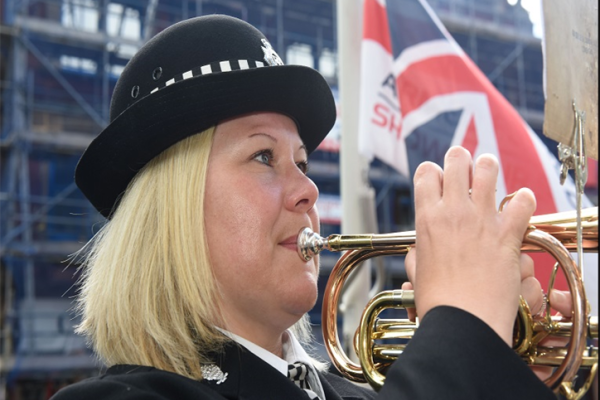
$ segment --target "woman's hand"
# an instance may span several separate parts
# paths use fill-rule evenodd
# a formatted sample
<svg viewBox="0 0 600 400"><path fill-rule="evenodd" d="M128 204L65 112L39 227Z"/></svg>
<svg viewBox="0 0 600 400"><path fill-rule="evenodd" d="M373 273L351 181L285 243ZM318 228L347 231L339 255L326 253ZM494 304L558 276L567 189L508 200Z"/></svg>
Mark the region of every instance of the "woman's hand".
<svg viewBox="0 0 600 400"><path fill-rule="evenodd" d="M521 295L526 301L532 314L542 314L545 308L544 295L542 291L540 282L534 277L534 264L532 258L525 254L521 254ZM413 284L411 283L415 278L417 248L413 248L406 256L405 261L405 267L409 280L402 285L402 290L413 290ZM553 291L553 296L557 296L558 310L562 310L567 313L562 315L569 315L571 306L570 301L570 294L567 292L561 292ZM415 321L416 313L416 308L407 309L408 316L411 321Z"/></svg>
<svg viewBox="0 0 600 400"><path fill-rule="evenodd" d="M507 344L511 346L514 322L521 292L522 269L521 244L530 219L535 209L535 198L529 189L520 189L500 214L496 209L495 189L498 172L498 160L492 155L482 155L476 161L474 170L470 154L464 148L452 147L446 154L444 170L432 163L422 163L415 173L416 244L419 249L414 256L419 267L414 272L413 282L417 309L421 319L431 309L442 304L460 308L478 317L494 329Z"/></svg>
<svg viewBox="0 0 600 400"><path fill-rule="evenodd" d="M532 258L523 253L520 258L521 262L521 295L527 303L533 315L540 315L544 313L546 306L540 282L534 277L534 264ZM567 291L552 290L549 295L549 301L555 311L559 311L557 315L570 316L572 313L571 293ZM413 248L407 255L405 259L405 268L410 281L403 283L402 290L413 290L413 284L411 283L415 278L417 248ZM532 371L543 381L549 378L553 371L553 367L535 366L531 366ZM542 340L540 345L545 346L566 346L568 342L568 338L550 338ZM414 322L417 315L416 309L411 308L407 310L409 320Z"/></svg>
<svg viewBox="0 0 600 400"><path fill-rule="evenodd" d="M544 294L542 290L541 285L534 275L534 264L532 258L523 254L521 266L521 295L528 304L531 314L535 316L545 314L546 304L544 300ZM549 297L549 302L552 306L553 310L558 311L558 315L569 316L572 314L571 294L567 291L551 290ZM547 338L540 342L540 346L563 347L568 344L568 338ZM550 377L553 371L553 367L535 366L530 367L541 380L545 380Z"/></svg>
<svg viewBox="0 0 600 400"><path fill-rule="evenodd" d="M521 295L524 299L529 307L530 311L533 315L543 313L545 307L544 296L540 282L535 278L534 263L531 257L525 254L521 254Z"/></svg>
<svg viewBox="0 0 600 400"><path fill-rule="evenodd" d="M566 291L560 291L554 289L550 291L548 298L549 302L554 310L559 311L556 315L563 316L572 316L572 300L570 292ZM540 343L541 346L552 347L564 347L568 344L569 340L567 337L561 338L552 337L542 340ZM553 369L552 367L537 366L531 366L532 369L537 376L542 380L546 380L551 376ZM531 313L535 313L533 309Z"/></svg>

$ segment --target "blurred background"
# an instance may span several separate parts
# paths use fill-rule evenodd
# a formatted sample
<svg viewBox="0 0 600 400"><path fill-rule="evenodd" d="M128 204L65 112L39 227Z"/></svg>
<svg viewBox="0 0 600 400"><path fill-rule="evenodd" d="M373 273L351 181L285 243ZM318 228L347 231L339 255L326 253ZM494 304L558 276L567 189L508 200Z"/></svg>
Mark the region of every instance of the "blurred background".
<svg viewBox="0 0 600 400"><path fill-rule="evenodd" d="M337 97L338 91L336 0L1 0L0 14L0 399L29 400L47 399L63 386L98 373L101 369L84 340L72 333L78 318L70 311L76 291L77 267L68 263L68 256L77 251L103 225L103 219L89 204L73 183L74 168L83 150L108 122L110 98L116 81L127 62L146 40L175 22L195 16L217 13L227 14L246 20L264 32L286 64L302 64L316 68L324 75ZM543 66L539 11L518 0L428 0L431 6L457 42L546 144L552 154L557 154L556 143L544 137L542 131L544 117ZM380 232L413 230L414 215L411 180L375 159L371 164L368 179L376 194L376 217ZM323 235L340 232L341 217L339 152L340 123L311 158L310 176L322 191L319 203ZM389 257L384 260L387 271L386 286L398 288L406 278L401 258ZM597 205L597 163L591 159L585 194ZM324 289L329 272L337 259L337 255L325 254L322 259L320 290ZM311 313L316 338L320 340L320 302Z"/></svg>

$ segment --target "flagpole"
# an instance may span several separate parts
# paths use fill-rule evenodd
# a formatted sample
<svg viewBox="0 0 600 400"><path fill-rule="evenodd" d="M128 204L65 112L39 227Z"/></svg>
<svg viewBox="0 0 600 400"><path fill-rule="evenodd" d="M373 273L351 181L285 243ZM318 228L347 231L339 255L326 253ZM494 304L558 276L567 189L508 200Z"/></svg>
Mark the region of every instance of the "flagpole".
<svg viewBox="0 0 600 400"><path fill-rule="evenodd" d="M367 199L374 194L368 184L368 176L369 162L358 152L358 120L359 110L360 52L362 37L362 0L337 0L338 72L338 81L341 113L340 184L342 215L341 229L344 234L366 232L367 224L366 216L373 214L361 208L361 204L369 203ZM348 355L356 361L357 359L353 350L352 342L364 308L367 302L370 285L370 269L368 264L355 272L351 282L346 285L340 308L344 315L342 328L343 336L342 340Z"/></svg>

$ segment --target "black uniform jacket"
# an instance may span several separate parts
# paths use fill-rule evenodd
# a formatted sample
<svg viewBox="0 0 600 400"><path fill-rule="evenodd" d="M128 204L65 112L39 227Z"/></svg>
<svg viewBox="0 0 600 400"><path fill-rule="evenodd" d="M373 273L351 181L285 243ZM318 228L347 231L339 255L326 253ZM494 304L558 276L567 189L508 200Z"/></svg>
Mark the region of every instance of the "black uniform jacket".
<svg viewBox="0 0 600 400"><path fill-rule="evenodd" d="M330 373L319 374L327 400L380 399L468 399L555 400L553 393L533 374L529 368L485 323L468 313L451 307L438 307L429 312L402 355L388 371L385 384L379 393L358 386L340 377ZM196 381L176 374L142 366L120 365L109 368L105 374L79 382L58 392L51 400L98 399L133 400L138 399L160 400L245 399L308 399L307 395L277 370L239 345L232 345L214 362L227 374L227 379L218 385L215 381Z"/></svg>

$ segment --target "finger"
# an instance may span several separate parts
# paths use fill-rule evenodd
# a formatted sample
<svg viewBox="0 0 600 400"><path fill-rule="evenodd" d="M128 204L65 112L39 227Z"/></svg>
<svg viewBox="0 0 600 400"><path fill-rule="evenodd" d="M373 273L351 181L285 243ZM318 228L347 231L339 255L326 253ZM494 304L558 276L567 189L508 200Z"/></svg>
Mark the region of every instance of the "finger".
<svg viewBox="0 0 600 400"><path fill-rule="evenodd" d="M406 308L408 319L413 322L417 321L416 320L416 309L414 308ZM413 285L409 282L404 282L401 287L402 290L413 290Z"/></svg>
<svg viewBox="0 0 600 400"><path fill-rule="evenodd" d="M443 188L443 198L451 202L458 201L464 201L468 198L469 190L471 187L472 159L470 153L464 148L457 146L452 146L447 152L445 156L444 163Z"/></svg>
<svg viewBox="0 0 600 400"><path fill-rule="evenodd" d="M517 191L513 197L504 208L502 214L509 225L509 229L517 235L520 241L526 230L529 225L529 221L536 207L536 201L535 196L531 190L527 188L522 188Z"/></svg>
<svg viewBox="0 0 600 400"><path fill-rule="evenodd" d="M430 162L425 162L420 164L415 172L413 180L414 181L415 201L415 212L419 213L420 210L428 208L439 201L442 196L442 184L443 170L437 165Z"/></svg>
<svg viewBox="0 0 600 400"><path fill-rule="evenodd" d="M416 276L416 259L417 253L416 248L412 248L407 254L405 258L405 270L407 274L408 278L410 282L415 282Z"/></svg>
<svg viewBox="0 0 600 400"><path fill-rule="evenodd" d="M558 311L561 315L569 317L572 315L572 297L570 293L571 292L552 289L549 294L549 300L551 305L554 310Z"/></svg>
<svg viewBox="0 0 600 400"><path fill-rule="evenodd" d="M534 263L533 260L529 255L522 253L520 258L521 264L521 280L525 280L523 279L530 277L534 277L535 275Z"/></svg>
<svg viewBox="0 0 600 400"><path fill-rule="evenodd" d="M552 336L548 336L539 342L539 346L548 347L552 347L557 349L562 347L563 348L567 346L569 342L569 337Z"/></svg>
<svg viewBox="0 0 600 400"><path fill-rule="evenodd" d="M552 289L548 295L548 299L553 309L557 311L556 316L559 317L565 316L570 319L572 312L572 302L571 304L572 297L570 293L571 292ZM558 348L567 346L570 338L551 335L542 340L539 344L541 346Z"/></svg>
<svg viewBox="0 0 600 400"><path fill-rule="evenodd" d="M540 380L544 381L550 377L553 371L553 367L535 366L530 366L531 369Z"/></svg>
<svg viewBox="0 0 600 400"><path fill-rule="evenodd" d="M544 294L543 294L540 282L533 276L529 276L521 281L521 295L527 303L533 316L541 313L544 306Z"/></svg>
<svg viewBox="0 0 600 400"><path fill-rule="evenodd" d="M495 209L496 205L496 186L499 167L497 158L491 154L484 154L477 158L473 174L472 191L471 198L475 203L484 207L484 209Z"/></svg>

